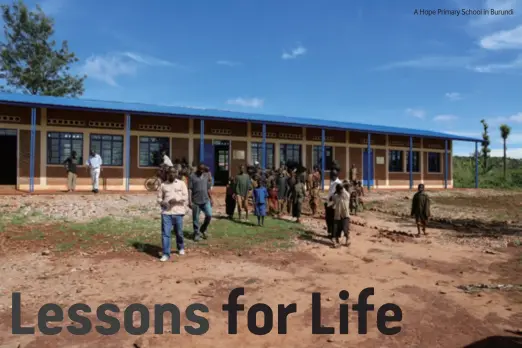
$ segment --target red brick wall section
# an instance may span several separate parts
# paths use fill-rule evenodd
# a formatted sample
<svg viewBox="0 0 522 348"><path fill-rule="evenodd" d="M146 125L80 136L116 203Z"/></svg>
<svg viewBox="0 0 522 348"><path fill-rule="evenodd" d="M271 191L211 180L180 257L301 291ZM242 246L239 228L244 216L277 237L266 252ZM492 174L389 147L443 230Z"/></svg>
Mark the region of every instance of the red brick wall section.
<svg viewBox="0 0 522 348"><path fill-rule="evenodd" d="M230 175L233 176L237 175L239 171L239 166L242 165L247 165L247 160L246 156L247 152L247 142L245 141L239 141L233 140L231 143L231 151L229 155L230 155ZM245 155L245 159L235 159L233 158L233 154L235 150L244 151Z"/></svg>
<svg viewBox="0 0 522 348"><path fill-rule="evenodd" d="M172 142L171 146L172 150L171 159L173 162L177 159L181 161L181 160L185 159L188 163L188 153L189 139L177 138L172 138L171 141Z"/></svg>
<svg viewBox="0 0 522 348"><path fill-rule="evenodd" d="M214 135L219 136L226 136L247 137L247 122L220 121L216 120L204 120L205 130L205 135L208 135L210 137ZM200 135L200 120L194 120L194 134Z"/></svg>
<svg viewBox="0 0 522 348"><path fill-rule="evenodd" d="M346 143L346 132L337 130L326 130L325 133L326 138L326 142ZM309 141L321 141L322 133L321 129L317 128L306 128L306 139Z"/></svg>
<svg viewBox="0 0 522 348"><path fill-rule="evenodd" d="M356 167L358 171L359 180L361 178L362 172L362 152L360 148L349 148L349 160L350 162L348 167L351 168L352 164L355 164Z"/></svg>
<svg viewBox="0 0 522 348"><path fill-rule="evenodd" d="M271 125L267 125L266 130L267 128L267 138L275 138L293 140L298 140L302 139L303 132L302 127L279 126ZM261 131L262 133L262 125L260 124L252 123L251 128L252 133L252 137L257 138L262 138ZM302 137L300 138L284 138L279 136L279 134L290 134Z"/></svg>
<svg viewBox="0 0 522 348"><path fill-rule="evenodd" d="M334 158L339 164L341 168L341 170L339 174L339 177L344 178L346 178L347 174L346 159L346 154L347 148L345 147L336 146L334 150Z"/></svg>
<svg viewBox="0 0 522 348"><path fill-rule="evenodd" d="M367 144L368 133L358 132L350 132L349 135L349 140L351 144ZM386 136L381 134L371 134L371 145L380 145L384 146L386 143Z"/></svg>
<svg viewBox="0 0 522 348"><path fill-rule="evenodd" d="M189 130L189 119L181 117L155 116L131 115L131 130L149 132L164 132L169 133L188 134Z"/></svg>
<svg viewBox="0 0 522 348"><path fill-rule="evenodd" d="M7 116L8 118L0 121L0 123L19 124L31 124L31 108L27 107L16 106L4 105L0 105L0 116ZM37 113L36 122L37 125L40 125L41 121L41 108L36 108Z"/></svg>
<svg viewBox="0 0 522 348"><path fill-rule="evenodd" d="M84 111L72 110L51 109L51 108L47 110L47 125L55 127L69 127L92 128L105 129L109 128L124 130L124 115L120 113ZM52 120L61 120L76 121L76 124L66 123L56 123ZM100 127L100 123L104 123L104 125Z"/></svg>

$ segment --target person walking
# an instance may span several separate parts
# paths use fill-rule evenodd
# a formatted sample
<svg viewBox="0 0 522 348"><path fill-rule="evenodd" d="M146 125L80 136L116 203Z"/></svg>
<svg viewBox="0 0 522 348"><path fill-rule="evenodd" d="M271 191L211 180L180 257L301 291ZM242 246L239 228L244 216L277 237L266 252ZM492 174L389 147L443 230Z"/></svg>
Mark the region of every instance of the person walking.
<svg viewBox="0 0 522 348"><path fill-rule="evenodd" d="M338 177L338 172L335 170L331 170L330 175L330 179L329 192L325 204L325 218L327 226L328 238L333 238L335 231L335 224L334 215L335 213L333 205L333 196L336 191L336 186L343 183Z"/></svg>
<svg viewBox="0 0 522 348"><path fill-rule="evenodd" d="M425 191L425 187L424 184L418 184L418 192L413 196L411 210L411 216L415 219L417 227L418 232L417 236L421 236L421 230L427 236L426 229L427 225L427 221L431 218L430 199L428 195Z"/></svg>
<svg viewBox="0 0 522 348"><path fill-rule="evenodd" d="M167 176L167 181L161 184L158 190L157 196L157 200L160 205L161 209L162 243L163 254L160 261L164 262L169 260L171 255L171 232L173 228L176 236L176 244L179 256L185 254L183 230L183 218L186 213L189 196L187 187L183 181L179 179L177 171L170 171Z"/></svg>
<svg viewBox="0 0 522 348"><path fill-rule="evenodd" d="M350 227L350 197L348 193L349 187L347 183L345 184L338 184L336 187L336 191L333 197L333 201L335 228L334 238L332 238L333 246L336 247L340 245L340 239L343 233L344 233L346 241L345 240L345 245L348 246L350 245L350 235L349 231Z"/></svg>
<svg viewBox="0 0 522 348"><path fill-rule="evenodd" d="M92 192L97 193L99 192L99 179L101 171L102 162L102 158L93 150L90 151L90 156L87 162L87 165L90 171L91 178L92 184Z"/></svg>
<svg viewBox="0 0 522 348"><path fill-rule="evenodd" d="M77 178L77 170L78 160L76 151L72 151L70 156L63 163L67 172L67 180L68 192L72 192L75 191Z"/></svg>
<svg viewBox="0 0 522 348"><path fill-rule="evenodd" d="M212 197L210 192L211 188L211 184L208 178L207 174L205 174L206 168L205 164L200 164L197 168L196 172L190 175L188 188L189 194L189 205L192 209L193 219L194 241L199 241L201 238L206 239L207 235L206 231L211 221L212 215ZM201 211L205 216L203 224L200 227L199 218Z"/></svg>

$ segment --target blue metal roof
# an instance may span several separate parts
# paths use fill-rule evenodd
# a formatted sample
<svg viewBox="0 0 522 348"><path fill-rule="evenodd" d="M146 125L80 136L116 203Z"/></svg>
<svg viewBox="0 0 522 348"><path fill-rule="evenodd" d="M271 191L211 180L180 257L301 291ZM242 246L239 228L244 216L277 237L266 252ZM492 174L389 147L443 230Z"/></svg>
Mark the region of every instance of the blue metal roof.
<svg viewBox="0 0 522 348"><path fill-rule="evenodd" d="M130 103L59 97L41 96L22 94L0 93L0 104L22 105L32 107L50 107L66 109L75 109L110 112L116 112L145 115L172 116L184 116L192 118L213 119L235 121L248 121L260 123L295 126L355 131L376 134L386 134L433 138L475 142L482 142L482 139L466 137L424 130L373 125L308 118L248 113L214 109L205 109L136 103Z"/></svg>

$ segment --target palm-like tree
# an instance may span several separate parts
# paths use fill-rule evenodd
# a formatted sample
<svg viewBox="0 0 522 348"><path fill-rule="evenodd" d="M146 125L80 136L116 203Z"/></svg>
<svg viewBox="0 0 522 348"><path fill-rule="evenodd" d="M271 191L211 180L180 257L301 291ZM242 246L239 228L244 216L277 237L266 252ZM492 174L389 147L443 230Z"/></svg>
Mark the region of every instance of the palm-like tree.
<svg viewBox="0 0 522 348"><path fill-rule="evenodd" d="M511 131L511 128L507 125L503 124L500 126L500 130L501 136L503 140L503 159L504 179L506 178L507 160L507 153L506 155L507 149L507 139Z"/></svg>

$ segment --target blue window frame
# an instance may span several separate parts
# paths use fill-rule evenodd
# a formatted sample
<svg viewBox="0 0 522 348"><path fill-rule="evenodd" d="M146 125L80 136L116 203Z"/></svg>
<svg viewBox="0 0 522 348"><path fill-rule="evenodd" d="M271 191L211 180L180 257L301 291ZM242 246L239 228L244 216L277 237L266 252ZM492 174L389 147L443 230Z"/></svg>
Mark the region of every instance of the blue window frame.
<svg viewBox="0 0 522 348"><path fill-rule="evenodd" d="M280 161L286 164L290 163L294 163L301 164L301 145L297 144L281 144L280 147Z"/></svg>
<svg viewBox="0 0 522 348"><path fill-rule="evenodd" d="M261 165L262 163L262 142L254 142L251 144L252 156L252 162L258 161ZM272 143L266 143L266 162L265 166L268 168L273 168L274 166L274 144Z"/></svg>
<svg viewBox="0 0 522 348"><path fill-rule="evenodd" d="M83 133L56 132L48 132L47 153L47 164L54 165L62 164L71 154L74 150L77 154L79 166L83 164Z"/></svg>
<svg viewBox="0 0 522 348"><path fill-rule="evenodd" d="M431 152L429 153L428 154L428 172L431 173L441 173L441 153L435 153Z"/></svg>
<svg viewBox="0 0 522 348"><path fill-rule="evenodd" d="M314 145L313 147L312 156L312 162L314 166L319 166L317 167L322 168L322 146L318 145ZM333 147L331 146L325 146L325 170L330 170L332 166L333 162Z"/></svg>
<svg viewBox="0 0 522 348"><path fill-rule="evenodd" d="M403 151L401 150L390 150L389 153L389 172L403 172Z"/></svg>
<svg viewBox="0 0 522 348"><path fill-rule="evenodd" d="M170 140L168 137L140 137L139 144L139 167L156 167L160 165L162 161L161 156L161 151L166 151L167 155L170 156L169 152L170 146L169 144Z"/></svg>
<svg viewBox="0 0 522 348"><path fill-rule="evenodd" d="M420 172L420 155L418 151L412 151L413 162L412 165L412 172L414 172L416 173ZM410 168L409 157L409 151L406 151L406 160L407 164L406 166L406 170L408 173Z"/></svg>
<svg viewBox="0 0 522 348"><path fill-rule="evenodd" d="M90 148L100 155L104 166L123 166L123 136L119 135L111 135L95 134L91 134L90 139Z"/></svg>

